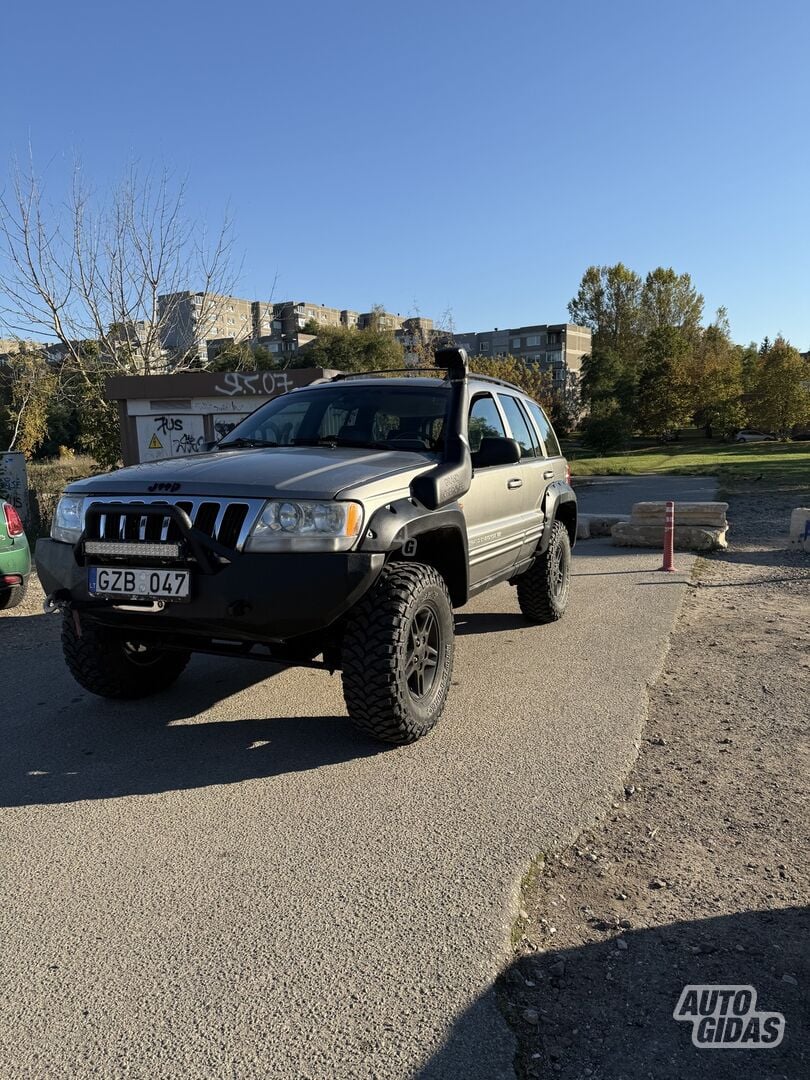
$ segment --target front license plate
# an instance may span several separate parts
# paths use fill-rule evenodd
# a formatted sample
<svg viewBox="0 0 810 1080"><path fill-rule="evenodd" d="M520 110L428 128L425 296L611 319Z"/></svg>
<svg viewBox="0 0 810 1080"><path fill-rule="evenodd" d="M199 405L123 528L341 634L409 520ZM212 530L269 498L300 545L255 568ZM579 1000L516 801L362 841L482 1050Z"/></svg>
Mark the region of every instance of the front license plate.
<svg viewBox="0 0 810 1080"><path fill-rule="evenodd" d="M186 570L116 567L89 567L88 572L88 591L96 596L153 600L181 600L189 598L190 584L190 572Z"/></svg>

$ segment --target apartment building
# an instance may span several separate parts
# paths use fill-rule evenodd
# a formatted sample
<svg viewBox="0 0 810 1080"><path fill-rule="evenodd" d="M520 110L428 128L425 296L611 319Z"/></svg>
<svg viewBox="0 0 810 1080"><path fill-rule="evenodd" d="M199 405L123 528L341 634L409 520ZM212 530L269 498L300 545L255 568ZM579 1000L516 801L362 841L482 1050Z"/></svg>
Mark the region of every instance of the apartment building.
<svg viewBox="0 0 810 1080"><path fill-rule="evenodd" d="M207 343L213 341L240 341L253 336L253 302L233 296L208 294L200 292L177 292L158 297L158 309L161 326L161 342L164 349L198 355L203 360L207 353Z"/></svg>
<svg viewBox="0 0 810 1080"><path fill-rule="evenodd" d="M304 334L304 328L314 323L320 326L357 328L362 330L374 326L381 330L393 332L406 346L414 333L432 330L432 320L420 317L413 318L380 310L362 313L351 309L339 309L306 301L283 301L275 303L254 302L254 338L272 352L295 354L313 339L313 335Z"/></svg>
<svg viewBox="0 0 810 1080"><path fill-rule="evenodd" d="M555 390L570 398L573 406L578 404L578 390L583 357L591 352L591 330L574 324L535 324L521 327L472 333L458 333L454 335L456 344L469 352L473 365L476 356L493 357L511 355L526 361L539 364L552 375Z"/></svg>

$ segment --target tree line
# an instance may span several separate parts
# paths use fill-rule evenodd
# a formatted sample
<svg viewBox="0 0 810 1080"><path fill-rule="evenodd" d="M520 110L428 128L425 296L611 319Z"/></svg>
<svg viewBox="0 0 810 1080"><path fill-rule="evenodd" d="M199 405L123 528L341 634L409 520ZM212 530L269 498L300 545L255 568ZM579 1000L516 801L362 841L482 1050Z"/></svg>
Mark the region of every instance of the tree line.
<svg viewBox="0 0 810 1080"><path fill-rule="evenodd" d="M643 277L621 263L611 266L590 266L584 273L578 291L567 306L571 320L592 330L592 351L582 362L581 391L585 415L582 427L584 442L602 454L623 447L633 435L646 435L664 440L674 437L680 429L693 424L704 429L707 436L730 434L748 425L783 438L810 422L810 366L798 351L781 336L745 347L733 343L726 311L721 307L711 322L704 324L704 300L688 275L660 266Z"/></svg>

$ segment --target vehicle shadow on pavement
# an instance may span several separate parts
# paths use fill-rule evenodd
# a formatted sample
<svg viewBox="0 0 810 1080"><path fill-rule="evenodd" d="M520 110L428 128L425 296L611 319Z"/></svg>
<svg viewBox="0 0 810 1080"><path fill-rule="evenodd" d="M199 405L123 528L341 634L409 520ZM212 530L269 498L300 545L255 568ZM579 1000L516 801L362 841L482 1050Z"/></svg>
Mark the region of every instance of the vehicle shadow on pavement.
<svg viewBox="0 0 810 1080"><path fill-rule="evenodd" d="M474 1077L519 1076L523 1080L551 1076L567 1080L629 1080L640 1076L661 1080L741 1080L796 1080L810 1075L810 1003L806 994L810 976L810 907L795 907L777 910L748 911L728 916L625 931L619 940L611 930L604 939L578 948L529 953L512 962L493 986L457 1020L447 1040L419 1074L420 1080L460 1080ZM757 1012L784 1014L784 1036L781 1045L752 1049L693 1046L691 1021L672 1018L682 992L686 985L754 986ZM481 1033L498 1007L519 1040L514 1062L488 1061L488 1046ZM717 1022L707 1021L706 1029L716 1030ZM621 939L627 948L616 948Z"/></svg>
<svg viewBox="0 0 810 1080"><path fill-rule="evenodd" d="M162 792L237 782L316 768L383 752L386 748L356 732L345 715L268 716L276 705L288 703L272 689L274 677L281 669L264 662L196 657L175 685L163 693L136 701L109 701L83 692L62 668L57 642L39 642L48 649L36 648L27 653L28 678L25 686L11 675L14 654L0 653L0 684L13 689L4 718L0 722L0 806L60 803ZM208 719L206 710L267 680L263 717L238 716L239 703L228 704L228 713L237 719ZM37 672L42 657L48 666Z"/></svg>
<svg viewBox="0 0 810 1080"><path fill-rule="evenodd" d="M520 613L498 612L469 612L461 611L455 615L455 630L456 636L462 636L476 634L484 634L502 631L533 630L537 628Z"/></svg>

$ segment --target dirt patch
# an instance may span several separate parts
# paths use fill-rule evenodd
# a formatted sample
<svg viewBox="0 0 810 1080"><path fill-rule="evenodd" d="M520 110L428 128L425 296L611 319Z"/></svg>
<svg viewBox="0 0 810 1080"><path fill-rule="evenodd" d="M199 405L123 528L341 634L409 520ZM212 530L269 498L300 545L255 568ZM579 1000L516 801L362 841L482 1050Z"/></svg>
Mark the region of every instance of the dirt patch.
<svg viewBox="0 0 810 1080"><path fill-rule="evenodd" d="M806 1078L810 1073L810 810L808 715L810 698L810 558L785 549L789 510L809 497L806 490L763 495L755 490L727 492L732 525L729 550L700 562L673 639L663 675L651 693L649 719L636 767L603 820L564 852L548 856L525 891L521 945L500 983L501 1005L520 1042L515 1071L522 1078L553 1076L591 1080L725 1078ZM675 1022L672 1013L685 984L752 984L758 995L757 1008L785 1014L785 1038L778 1048L709 1050L692 1046L692 1024Z"/></svg>

